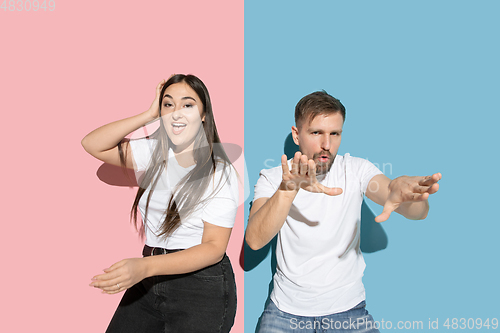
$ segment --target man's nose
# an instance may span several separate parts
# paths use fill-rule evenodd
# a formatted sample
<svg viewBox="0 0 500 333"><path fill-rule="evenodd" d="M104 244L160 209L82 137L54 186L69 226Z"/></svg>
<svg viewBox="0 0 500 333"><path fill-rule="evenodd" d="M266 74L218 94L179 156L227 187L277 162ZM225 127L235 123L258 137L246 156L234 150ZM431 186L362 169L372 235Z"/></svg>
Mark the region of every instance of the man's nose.
<svg viewBox="0 0 500 333"><path fill-rule="evenodd" d="M322 137L321 144L321 148L324 150L329 151L330 149L330 139L328 135L326 135Z"/></svg>

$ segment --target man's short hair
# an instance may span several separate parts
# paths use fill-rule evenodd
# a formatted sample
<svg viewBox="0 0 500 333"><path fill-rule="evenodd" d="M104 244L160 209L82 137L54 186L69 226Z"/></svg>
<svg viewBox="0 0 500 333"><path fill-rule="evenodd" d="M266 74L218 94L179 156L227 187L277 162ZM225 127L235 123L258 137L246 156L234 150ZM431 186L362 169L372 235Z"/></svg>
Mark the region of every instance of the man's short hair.
<svg viewBox="0 0 500 333"><path fill-rule="evenodd" d="M295 110L295 122L298 127L302 125L303 121L308 120L310 123L317 115L324 114L330 114L340 112L345 122L345 108L341 102L337 99L328 94L325 90L321 91L317 91L303 97L297 104Z"/></svg>

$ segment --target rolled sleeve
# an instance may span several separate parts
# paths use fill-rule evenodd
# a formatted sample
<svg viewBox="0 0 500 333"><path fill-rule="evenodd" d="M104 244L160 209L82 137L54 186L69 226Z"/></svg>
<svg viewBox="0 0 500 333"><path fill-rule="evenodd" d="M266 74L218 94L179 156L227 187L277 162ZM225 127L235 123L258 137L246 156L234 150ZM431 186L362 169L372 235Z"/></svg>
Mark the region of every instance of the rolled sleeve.
<svg viewBox="0 0 500 333"><path fill-rule="evenodd" d="M277 190L278 186L270 181L270 177L266 173L270 171L269 170L264 169L263 171L262 169L259 175L259 178L254 188L254 197L253 201L254 201L260 198L268 198L272 197Z"/></svg>
<svg viewBox="0 0 500 333"><path fill-rule="evenodd" d="M132 157L134 164L134 168L137 172L141 171L145 171L148 166L150 162L151 158L155 145L155 140L144 138L139 139L133 139L129 141L130 147L131 147Z"/></svg>
<svg viewBox="0 0 500 333"><path fill-rule="evenodd" d="M238 178L235 171L232 166L227 166L225 173L221 170L217 170L215 179L221 179L222 185L218 186L218 183L215 183L216 193L213 197L209 199L203 210L202 216L202 220L220 227L231 228L234 226L236 216L238 208L239 192L239 185ZM213 188L211 185L209 188Z"/></svg>

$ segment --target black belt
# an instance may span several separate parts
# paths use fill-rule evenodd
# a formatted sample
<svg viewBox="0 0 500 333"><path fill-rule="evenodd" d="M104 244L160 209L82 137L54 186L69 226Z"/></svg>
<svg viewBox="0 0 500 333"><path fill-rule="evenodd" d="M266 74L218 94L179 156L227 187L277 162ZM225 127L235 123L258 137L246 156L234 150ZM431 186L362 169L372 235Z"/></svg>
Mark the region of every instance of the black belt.
<svg viewBox="0 0 500 333"><path fill-rule="evenodd" d="M165 254L170 253L176 252L184 250L185 249L168 249L157 247L151 247L147 245L145 245L142 253L144 257L148 256Z"/></svg>

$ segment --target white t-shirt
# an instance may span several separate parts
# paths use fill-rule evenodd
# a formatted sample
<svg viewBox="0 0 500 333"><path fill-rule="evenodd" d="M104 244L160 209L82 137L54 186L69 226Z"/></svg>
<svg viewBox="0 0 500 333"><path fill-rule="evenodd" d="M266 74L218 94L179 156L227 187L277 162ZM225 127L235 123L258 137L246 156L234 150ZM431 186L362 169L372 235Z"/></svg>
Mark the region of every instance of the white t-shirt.
<svg viewBox="0 0 500 333"><path fill-rule="evenodd" d="M329 187L339 187L343 189L343 194L336 196L330 196L320 193L312 193L301 189L294 200L285 222L278 234L276 252L277 264L271 299L280 310L296 315L307 316L321 316L346 311L365 299L365 292L362 280L365 264L359 247L361 208L363 197L369 182L374 176L381 173L370 161L346 155L337 155L330 170L319 183ZM255 190L254 200L264 197L271 198L277 190L282 180L282 166L261 171Z"/></svg>
<svg viewBox="0 0 500 333"><path fill-rule="evenodd" d="M194 165L186 168L179 165L172 150L170 148L167 168L163 172L159 182L153 192L148 209L147 221L145 217L146 200L150 192L150 188L146 189L139 202L139 208L145 227L146 245L153 247L160 247L170 249L184 249L201 244L204 226L203 221L222 227L232 228L234 224L238 206L238 179L235 171L232 166L226 168L224 173L221 165L217 166L216 171L202 199L210 197L215 187L217 193L209 201L202 204L191 214L186 218L181 217L181 222L179 226L168 238L158 237L160 227L165 217L165 212L174 189L178 182L195 167ZM130 141L130 145L137 179L141 176L149 165L153 150L156 145L157 140L144 138ZM224 185L218 186L221 179Z"/></svg>

